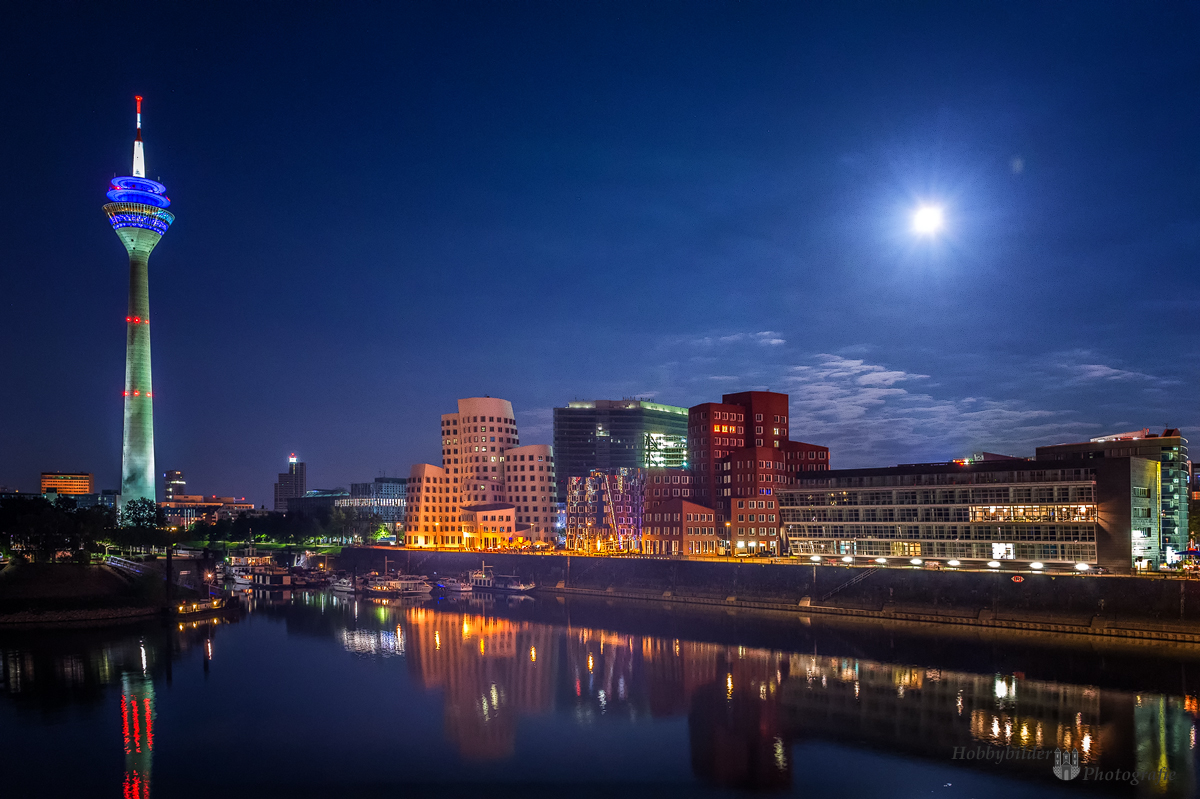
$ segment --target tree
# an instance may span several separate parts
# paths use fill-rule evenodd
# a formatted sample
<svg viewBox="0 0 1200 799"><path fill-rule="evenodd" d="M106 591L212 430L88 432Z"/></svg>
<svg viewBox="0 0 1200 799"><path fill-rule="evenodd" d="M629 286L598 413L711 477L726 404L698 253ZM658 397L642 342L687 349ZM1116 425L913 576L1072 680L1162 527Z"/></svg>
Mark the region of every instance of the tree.
<svg viewBox="0 0 1200 799"><path fill-rule="evenodd" d="M171 542L165 527L165 514L152 499L138 498L126 502L120 513L120 528L116 531L118 543L124 546L164 546Z"/></svg>

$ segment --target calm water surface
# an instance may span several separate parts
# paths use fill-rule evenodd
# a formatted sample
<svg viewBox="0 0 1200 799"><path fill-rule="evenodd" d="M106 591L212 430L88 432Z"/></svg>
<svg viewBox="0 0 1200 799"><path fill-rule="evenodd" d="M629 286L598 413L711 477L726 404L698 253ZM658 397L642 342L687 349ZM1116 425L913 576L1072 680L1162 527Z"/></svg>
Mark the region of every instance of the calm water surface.
<svg viewBox="0 0 1200 799"><path fill-rule="evenodd" d="M254 599L236 620L0 636L4 696L0 709L7 796L429 796L724 796L756 792L821 797L924 797L1193 796L1195 792L1200 651L1099 647L1095 644L891 632L870 626L837 626L791 617L596 601L478 597L398 605L299 593ZM1083 769L1176 772L1169 784L1057 780L1051 761L954 761L955 747L995 755L1010 746L1079 749Z"/></svg>

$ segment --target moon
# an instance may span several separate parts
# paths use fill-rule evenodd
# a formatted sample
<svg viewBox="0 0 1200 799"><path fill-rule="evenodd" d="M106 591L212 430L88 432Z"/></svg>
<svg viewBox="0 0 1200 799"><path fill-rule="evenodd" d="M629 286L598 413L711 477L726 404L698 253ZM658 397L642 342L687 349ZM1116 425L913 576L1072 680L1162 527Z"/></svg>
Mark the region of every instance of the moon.
<svg viewBox="0 0 1200 799"><path fill-rule="evenodd" d="M920 235L931 236L943 229L945 223L943 210L940 206L928 205L923 205L912 214L912 231Z"/></svg>

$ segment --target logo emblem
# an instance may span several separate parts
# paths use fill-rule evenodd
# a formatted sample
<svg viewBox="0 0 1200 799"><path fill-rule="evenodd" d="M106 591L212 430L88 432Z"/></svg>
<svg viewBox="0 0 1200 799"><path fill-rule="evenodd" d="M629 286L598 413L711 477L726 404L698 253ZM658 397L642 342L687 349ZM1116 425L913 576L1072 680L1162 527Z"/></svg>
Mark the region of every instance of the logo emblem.
<svg viewBox="0 0 1200 799"><path fill-rule="evenodd" d="M1065 781L1074 779L1080 774L1080 755L1077 749L1068 750L1056 749L1055 754L1053 770L1055 775L1060 779Z"/></svg>

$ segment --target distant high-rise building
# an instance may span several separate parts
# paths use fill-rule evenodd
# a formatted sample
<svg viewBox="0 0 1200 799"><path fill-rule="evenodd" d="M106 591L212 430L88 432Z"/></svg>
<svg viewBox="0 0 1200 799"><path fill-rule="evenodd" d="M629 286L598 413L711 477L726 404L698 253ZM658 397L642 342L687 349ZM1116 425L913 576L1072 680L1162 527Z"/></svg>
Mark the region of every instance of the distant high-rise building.
<svg viewBox="0 0 1200 799"><path fill-rule="evenodd" d="M554 446L557 466L557 496L559 502L567 502L568 478L588 476L593 470L608 472L618 469L649 468L656 467L677 468L687 465L688 412L686 408L634 399L569 402L567 407L554 409Z"/></svg>
<svg viewBox="0 0 1200 799"><path fill-rule="evenodd" d="M129 255L130 273L128 301L122 466L121 503L140 498L156 500L153 427L151 366L148 293L148 258L173 221L175 216L166 210L170 204L164 185L146 178L145 160L141 130L141 99L138 95L136 129L131 176L113 178L107 196L110 202L102 207Z"/></svg>
<svg viewBox="0 0 1200 799"><path fill-rule="evenodd" d="M86 473L41 472L41 490L42 494L75 495L84 495L93 493L93 474Z"/></svg>
<svg viewBox="0 0 1200 799"><path fill-rule="evenodd" d="M274 488L274 509L278 512L286 512L288 508L288 499L304 497L307 491L306 474L306 463L298 461L297 456L293 452L289 457L288 472L280 473Z"/></svg>
<svg viewBox="0 0 1200 799"><path fill-rule="evenodd" d="M184 477L183 472L178 470L170 470L165 473L164 488L164 500L169 501L180 495L186 495L186 483Z"/></svg>
<svg viewBox="0 0 1200 799"><path fill-rule="evenodd" d="M1159 435L1146 429L1094 438L1087 442L1043 446L1036 449L1035 459L1039 461L1055 460L1136 457L1158 462L1161 472L1161 496L1160 523L1156 531L1158 538L1153 539L1148 536L1137 536L1133 544L1136 555L1144 561L1142 568L1158 569L1158 565L1176 563L1189 546L1188 457L1187 441L1177 429L1166 429Z"/></svg>

